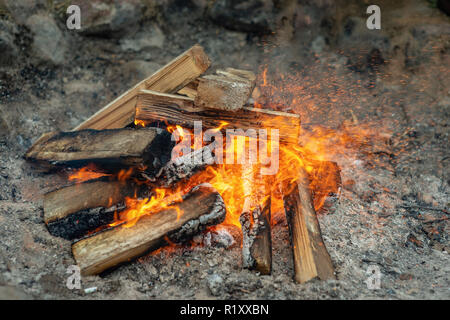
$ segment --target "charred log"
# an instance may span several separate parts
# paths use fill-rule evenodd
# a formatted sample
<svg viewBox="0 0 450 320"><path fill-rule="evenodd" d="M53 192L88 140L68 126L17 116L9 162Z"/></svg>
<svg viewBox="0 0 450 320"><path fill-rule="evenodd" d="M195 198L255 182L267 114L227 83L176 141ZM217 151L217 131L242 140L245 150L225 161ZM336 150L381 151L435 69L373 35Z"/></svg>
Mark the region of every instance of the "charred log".
<svg viewBox="0 0 450 320"><path fill-rule="evenodd" d="M74 243L71 250L83 275L97 274L105 270L135 258L162 245L166 236L175 241L186 240L194 234L201 231L208 226L223 221L225 217L225 206L221 197L212 187L205 185L200 185L187 194L182 202L175 204L178 208L172 208L142 216L133 227L125 227L120 225Z"/></svg>
<svg viewBox="0 0 450 320"><path fill-rule="evenodd" d="M126 197L132 197L139 194L139 187L131 182L127 182L111 181L107 178L102 178L62 188L55 190L44 195L44 219L49 231L52 235L70 239L80 238L88 232L96 229L103 225L111 223L114 219L115 212L121 211L124 207L124 201Z"/></svg>
<svg viewBox="0 0 450 320"><path fill-rule="evenodd" d="M92 164L104 170L113 172L125 168L133 167L144 168L147 172L155 173L166 163L170 160L171 151L174 145L169 132L156 128L142 128L138 129L124 128L125 129L97 130L86 130L71 132L54 132L43 135L28 151L25 156L27 160L36 162L47 167L55 167L67 166L77 168Z"/></svg>
<svg viewBox="0 0 450 320"><path fill-rule="evenodd" d="M271 273L272 265L272 251L271 228L271 202L270 191L265 191L270 189L265 186L262 179L258 173L255 166L245 166L244 164L242 177L243 181L245 200L243 211L240 218L243 236L242 252L243 262L243 267L260 272L262 274L267 275Z"/></svg>

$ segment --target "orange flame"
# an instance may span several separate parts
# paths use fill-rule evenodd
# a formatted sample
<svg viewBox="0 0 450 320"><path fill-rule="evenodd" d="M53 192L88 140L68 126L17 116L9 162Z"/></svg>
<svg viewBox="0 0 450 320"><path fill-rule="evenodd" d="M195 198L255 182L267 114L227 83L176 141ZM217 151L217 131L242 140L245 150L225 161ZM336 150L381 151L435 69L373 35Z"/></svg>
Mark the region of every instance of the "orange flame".
<svg viewBox="0 0 450 320"><path fill-rule="evenodd" d="M273 209L278 212L272 212L272 217L283 210L283 194L287 194L298 178L300 170L304 169L309 173L311 181L310 186L311 190L314 195L314 206L317 211L322 207L327 195L331 192L336 193L339 186L336 177L336 168L332 168L327 160L347 159L348 155L348 150L355 149L367 143L374 131L358 122L355 127L344 127L339 130L326 129L316 125L309 131L302 132L300 139L300 144L284 144L272 143L270 138L267 143L268 154L279 149L279 167L274 176L267 176L265 185L271 190L266 191L266 195L259 200L261 206L270 194ZM130 227L136 223L140 217L170 208L178 209L176 203L182 201L182 195L192 188L201 183L208 182L219 192L225 202L227 214L224 223L240 227L240 217L244 206L246 195L244 182L242 178L242 164L215 164L208 167L173 189L159 189L153 190L154 196L144 199L128 198L126 201L127 209L120 213L120 218L110 226L125 222L124 227ZM290 81L288 86L284 82L278 87L270 82L266 67L262 73L259 89L264 99L274 96L277 91L284 91L290 93L298 91L303 92L303 87ZM301 114L303 107L310 110L315 108L312 102L301 98L294 94L289 100L285 100L285 105ZM232 144L225 145L226 150L234 152L234 160L242 156L243 150L235 140ZM263 123L263 127L278 128L282 130L288 130L280 119L274 118L268 123ZM178 125L166 127L169 132L177 131L181 141L186 137L186 130ZM255 101L258 107L267 106L275 108L280 104L280 100L272 104L265 101ZM259 170L261 163L256 163L251 166L251 170ZM217 131L222 129L229 124L222 122ZM249 144L250 138L246 137L245 144ZM134 123L145 126L144 122L139 122ZM194 142L190 148L194 148ZM179 216L183 213L178 211Z"/></svg>
<svg viewBox="0 0 450 320"><path fill-rule="evenodd" d="M105 176L110 176L110 174L105 173L101 172L92 164L77 170L70 174L68 178L69 181L74 181L77 183L79 183L93 179L96 179Z"/></svg>
<svg viewBox="0 0 450 320"><path fill-rule="evenodd" d="M182 201L182 192L176 192L169 194L168 189L155 189L153 197L142 199L131 198L127 197L125 201L127 209L120 213L118 219L109 225L112 227L124 223L123 226L127 228L132 227L142 216L156 213L166 209L172 208L177 211L177 221L183 212L175 204Z"/></svg>

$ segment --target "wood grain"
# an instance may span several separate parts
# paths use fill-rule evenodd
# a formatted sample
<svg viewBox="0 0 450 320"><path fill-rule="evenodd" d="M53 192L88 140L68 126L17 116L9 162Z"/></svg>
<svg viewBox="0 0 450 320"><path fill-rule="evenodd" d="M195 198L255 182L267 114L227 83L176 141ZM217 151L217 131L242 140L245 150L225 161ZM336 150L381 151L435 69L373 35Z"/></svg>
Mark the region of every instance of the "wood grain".
<svg viewBox="0 0 450 320"><path fill-rule="evenodd" d="M133 122L136 102L136 96L139 90L144 89L149 89L166 93L174 93L181 89L206 71L210 65L210 61L208 57L201 46L195 45L171 61L152 75L121 95L75 128L73 130L91 129L95 129L99 130L104 129L122 128Z"/></svg>
<svg viewBox="0 0 450 320"><path fill-rule="evenodd" d="M284 201L285 209L290 231L293 250L295 275L295 280L301 284L317 277L322 280L335 279L333 263L322 239L320 227L313 204L309 187L309 179L305 171L301 170L297 181L289 194L284 195Z"/></svg>
<svg viewBox="0 0 450 320"><path fill-rule="evenodd" d="M26 153L25 158L30 161L34 161L50 167L55 166L61 166L82 167L92 163L98 167L113 171L123 169L127 169L131 166L141 167L146 166L149 172L155 172L170 159L171 150L175 143L171 141L171 135L165 130L154 128L122 128L124 129L96 130L89 129L72 132L54 132L43 135Z"/></svg>
<svg viewBox="0 0 450 320"><path fill-rule="evenodd" d="M187 128L194 128L194 121L202 121L202 127L205 129L216 128L220 126L225 122L228 124L222 130L231 129L241 129L245 131L249 129L253 129L257 130L262 128L279 130L279 136L280 142L291 143L297 143L300 130L300 117L296 114L282 112L257 108L245 107L235 112L223 110L205 109L194 106L192 98L176 95L162 94L154 91L146 90L141 90L138 96L138 100L136 106L136 120L141 121L147 124L157 121L165 121L170 124L177 124Z"/></svg>

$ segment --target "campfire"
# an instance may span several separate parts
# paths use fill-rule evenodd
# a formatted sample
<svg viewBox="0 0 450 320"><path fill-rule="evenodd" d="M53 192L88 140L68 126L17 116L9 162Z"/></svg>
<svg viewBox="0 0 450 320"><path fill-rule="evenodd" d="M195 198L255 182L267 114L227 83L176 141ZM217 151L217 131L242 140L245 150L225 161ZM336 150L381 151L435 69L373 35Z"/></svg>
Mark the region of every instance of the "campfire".
<svg viewBox="0 0 450 320"><path fill-rule="evenodd" d="M253 72L230 68L219 70L214 74L202 75L210 66L210 60L201 47L196 45L120 96L70 132L53 132L45 134L28 150L25 158L46 169L69 172L66 185L46 194L44 198L44 219L51 235L73 240L72 254L84 275L98 274L170 243L183 243L209 228L239 227L242 232L242 266L263 274L272 273L272 222L274 212L284 209L290 230L296 281L302 283L314 278L331 279L335 277L333 264L323 241L316 214L330 194L337 195L340 189L340 171L335 163L321 160L320 154L313 154L298 142L301 124L299 115L272 110L270 106L251 97L257 80Z"/></svg>

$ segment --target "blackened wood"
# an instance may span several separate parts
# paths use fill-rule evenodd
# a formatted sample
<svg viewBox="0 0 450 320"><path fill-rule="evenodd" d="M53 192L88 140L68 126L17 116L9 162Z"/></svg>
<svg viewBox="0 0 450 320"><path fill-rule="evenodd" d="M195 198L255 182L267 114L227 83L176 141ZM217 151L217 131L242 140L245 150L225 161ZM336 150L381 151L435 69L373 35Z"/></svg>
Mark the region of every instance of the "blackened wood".
<svg viewBox="0 0 450 320"><path fill-rule="evenodd" d="M171 151L175 143L171 138L171 134L165 130L157 128L122 128L124 129L94 130L89 129L71 132L54 132L43 135L28 151L25 156L26 160L37 162L42 165L52 167L59 166L68 166L76 168L82 167L92 163L98 167L107 171L116 171L133 167L145 168L147 172L155 173L166 163L170 160Z"/></svg>
<svg viewBox="0 0 450 320"><path fill-rule="evenodd" d="M267 275L271 273L272 265L272 251L271 228L271 204L270 189L263 181L259 173L258 166L243 165L242 174L243 185L245 200L243 211L240 218L242 228L243 236L242 254L243 260L243 267L258 271L262 274Z"/></svg>
<svg viewBox="0 0 450 320"><path fill-rule="evenodd" d="M75 259L80 268L83 275L97 274L105 270L140 256L146 252L158 248L163 242L166 235L172 241L179 241L188 239L208 226L222 222L225 217L225 207L222 197L209 185L200 185L187 194L182 202L175 204L181 212L181 214L174 208L172 208L142 216L133 227L125 227L120 225L74 243L72 247L72 251Z"/></svg>
<svg viewBox="0 0 450 320"><path fill-rule="evenodd" d="M124 201L126 197L131 197L138 196L140 192L138 186L130 181L112 181L107 177L76 184L61 188L44 195L44 221L52 235L70 239L80 238L88 232L96 229L103 225L110 223L114 220L114 213L119 211L124 208Z"/></svg>
<svg viewBox="0 0 450 320"><path fill-rule="evenodd" d="M170 187L179 182L188 179L198 172L210 165L214 165L214 152L215 144L214 142L210 144L192 152L186 155L183 155L167 163L158 173L155 179L149 179L156 181L158 186L166 187Z"/></svg>
<svg viewBox="0 0 450 320"><path fill-rule="evenodd" d="M103 207L92 208L79 211L69 215L61 219L49 222L47 226L49 233L54 236L61 237L68 240L78 239L89 233L104 227L113 222L117 213L125 209L125 203L120 203L107 208Z"/></svg>

